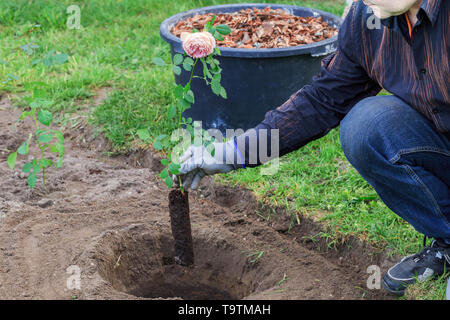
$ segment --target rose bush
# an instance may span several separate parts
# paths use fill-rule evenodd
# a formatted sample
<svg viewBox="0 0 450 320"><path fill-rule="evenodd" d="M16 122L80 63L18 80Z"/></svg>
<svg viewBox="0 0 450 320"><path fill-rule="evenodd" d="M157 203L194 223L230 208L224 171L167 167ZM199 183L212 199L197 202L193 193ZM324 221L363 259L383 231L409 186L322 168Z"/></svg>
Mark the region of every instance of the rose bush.
<svg viewBox="0 0 450 320"><path fill-rule="evenodd" d="M214 93L226 99L227 95L226 91L221 84L221 73L220 62L214 58L215 54L220 55L220 51L216 46L216 39L220 41L223 40L223 35L229 34L232 30L226 25L220 25L214 26L215 15L206 25L203 32L194 29L193 33L184 32L180 36L185 54L174 54L172 62L172 70L176 75L180 75L183 68L186 72L190 72L190 77L185 86L177 85L174 89L174 95L177 102L168 106L168 118L174 119L176 124L175 129L181 129L182 125L190 134L192 144L194 141L194 133L193 120L190 118L186 119L182 116L183 112L190 108L195 101L195 97L194 93L191 89L191 83L194 78L199 78L204 80ZM167 159L162 159L161 162L165 167L159 175L165 182L170 189L173 184L171 176L179 173L180 165L173 162L170 154ZM171 146L170 135L159 135L153 145L156 150L166 150ZM213 153L215 152L209 148L212 144L212 139L206 131L202 130L202 143ZM148 140L150 136L148 130L139 130L137 133L140 138L144 140ZM203 66L203 76L195 75L194 71L199 61ZM165 66L166 64L163 59L157 57L152 60L156 65Z"/></svg>

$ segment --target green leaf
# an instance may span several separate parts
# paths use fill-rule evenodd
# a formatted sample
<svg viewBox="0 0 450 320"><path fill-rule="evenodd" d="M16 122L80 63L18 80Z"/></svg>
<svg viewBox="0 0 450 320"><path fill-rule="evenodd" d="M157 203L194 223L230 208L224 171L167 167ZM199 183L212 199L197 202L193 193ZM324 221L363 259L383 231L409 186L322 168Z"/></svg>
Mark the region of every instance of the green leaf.
<svg viewBox="0 0 450 320"><path fill-rule="evenodd" d="M172 66L172 69L175 75L180 75L182 70L179 66Z"/></svg>
<svg viewBox="0 0 450 320"><path fill-rule="evenodd" d="M30 174L27 179L28 184L31 190L32 189L35 187L37 180L36 174L34 172Z"/></svg>
<svg viewBox="0 0 450 320"><path fill-rule="evenodd" d="M34 101L30 103L30 108L32 109L36 109L40 107L41 105L39 101Z"/></svg>
<svg viewBox="0 0 450 320"><path fill-rule="evenodd" d="M35 109L41 107L46 107L52 105L52 102L50 101L44 100L39 98L37 99L36 99L30 103L30 107L33 109Z"/></svg>
<svg viewBox="0 0 450 320"><path fill-rule="evenodd" d="M161 59L162 58L156 57L152 59L152 62L158 66L163 67L167 64Z"/></svg>
<svg viewBox="0 0 450 320"><path fill-rule="evenodd" d="M206 79L206 77L212 78L213 77L210 72L206 63L203 59L202 61L203 65L203 73Z"/></svg>
<svg viewBox="0 0 450 320"><path fill-rule="evenodd" d="M185 58L184 63L192 66L194 64L194 60L190 57L186 57L186 60Z"/></svg>
<svg viewBox="0 0 450 320"><path fill-rule="evenodd" d="M192 58L188 57L184 60L183 64L183 68L187 71L191 71L192 69L193 63L194 65L194 60Z"/></svg>
<svg viewBox="0 0 450 320"><path fill-rule="evenodd" d="M155 141L153 145L153 146L155 149L156 150L162 150L163 148L162 143L159 141Z"/></svg>
<svg viewBox="0 0 450 320"><path fill-rule="evenodd" d="M53 57L53 61L57 64L62 64L68 61L68 55L63 53L59 54L58 54Z"/></svg>
<svg viewBox="0 0 450 320"><path fill-rule="evenodd" d="M171 119L175 117L176 115L177 110L175 105L171 104L168 109L168 118Z"/></svg>
<svg viewBox="0 0 450 320"><path fill-rule="evenodd" d="M54 57L50 56L43 59L43 64L48 67L52 66L53 64L53 58Z"/></svg>
<svg viewBox="0 0 450 320"><path fill-rule="evenodd" d="M49 159L40 159L39 158L38 163L41 168L45 168L50 167L53 163L53 161Z"/></svg>
<svg viewBox="0 0 450 320"><path fill-rule="evenodd" d="M41 123L44 125L48 126L51 124L52 120L52 113L46 110L39 110L37 117L40 123Z"/></svg>
<svg viewBox="0 0 450 320"><path fill-rule="evenodd" d="M28 142L24 142L18 149L17 152L22 155L27 155L29 150L29 146Z"/></svg>
<svg viewBox="0 0 450 320"><path fill-rule="evenodd" d="M15 152L11 153L8 157L8 158L7 162L9 167L13 170L15 166L17 158L17 152Z"/></svg>
<svg viewBox="0 0 450 320"><path fill-rule="evenodd" d="M160 141L166 138L168 136L166 134L162 134L160 135L155 139L158 141Z"/></svg>
<svg viewBox="0 0 450 320"><path fill-rule="evenodd" d="M214 34L214 38L218 40L219 41L223 41L224 39L222 35L220 33L216 32Z"/></svg>
<svg viewBox="0 0 450 320"><path fill-rule="evenodd" d="M211 88L213 92L217 95L220 95L222 88L221 83L220 85L220 81L218 81L214 79L213 79L211 83Z"/></svg>
<svg viewBox="0 0 450 320"><path fill-rule="evenodd" d="M189 102L184 99L178 99L178 105L182 111L189 109L191 106Z"/></svg>
<svg viewBox="0 0 450 320"><path fill-rule="evenodd" d="M39 142L42 143L47 143L51 141L53 137L52 134L41 134L38 139Z"/></svg>
<svg viewBox="0 0 450 320"><path fill-rule="evenodd" d="M227 99L227 93L225 89L225 88L222 87L220 92L220 96L225 99Z"/></svg>
<svg viewBox="0 0 450 320"><path fill-rule="evenodd" d="M58 140L61 144L64 142L64 136L62 132L57 130L53 130L52 132L53 132Z"/></svg>
<svg viewBox="0 0 450 320"><path fill-rule="evenodd" d="M221 34L224 35L228 35L232 31L230 27L228 25L220 24L222 25L217 25L216 27L216 31Z"/></svg>
<svg viewBox="0 0 450 320"><path fill-rule="evenodd" d="M169 177L169 173L167 168L166 168L162 170L160 174L160 178L162 179L166 179L164 178Z"/></svg>
<svg viewBox="0 0 450 320"><path fill-rule="evenodd" d="M171 177L166 177L165 180L165 182L168 188L172 188L173 184L173 179L172 181Z"/></svg>
<svg viewBox="0 0 450 320"><path fill-rule="evenodd" d="M169 164L169 171L173 174L177 174L179 173L180 165L178 164L173 163Z"/></svg>
<svg viewBox="0 0 450 320"><path fill-rule="evenodd" d="M63 154L64 156L65 150L64 144L63 144L59 142L55 145L53 145L49 146L49 148L50 152L55 153L59 153L61 157Z"/></svg>
<svg viewBox="0 0 450 320"><path fill-rule="evenodd" d="M178 65L182 63L183 61L183 56L180 54L175 54L173 60L173 64Z"/></svg>
<svg viewBox="0 0 450 320"><path fill-rule="evenodd" d="M150 138L150 133L148 129L138 129L140 130L136 130L138 131L136 132L139 138L144 141L148 141Z"/></svg>
<svg viewBox="0 0 450 320"><path fill-rule="evenodd" d="M213 26L214 22L216 18L216 17L214 14L212 18L210 21L209 20L205 26L205 30L210 31Z"/></svg>
<svg viewBox="0 0 450 320"><path fill-rule="evenodd" d="M183 97L183 93L184 89L181 85L177 85L174 90L174 94L177 99L179 99Z"/></svg>
<svg viewBox="0 0 450 320"><path fill-rule="evenodd" d="M184 70L189 72L192 71L192 65L187 64L183 63L183 68Z"/></svg>
<svg viewBox="0 0 450 320"><path fill-rule="evenodd" d="M193 104L195 99L194 98L194 94L192 90L190 90L186 93L185 98L185 100L192 104Z"/></svg>
<svg viewBox="0 0 450 320"><path fill-rule="evenodd" d="M42 100L46 97L47 93L45 90L37 88L34 88L33 91L33 98L38 98Z"/></svg>
<svg viewBox="0 0 450 320"><path fill-rule="evenodd" d="M50 152L54 153L58 153L59 152L56 146L51 145L50 147L49 145L49 148Z"/></svg>
<svg viewBox="0 0 450 320"><path fill-rule="evenodd" d="M26 111L22 112L22 113L19 118L19 120L22 120L28 116L31 116L32 114L33 113L29 111Z"/></svg>
<svg viewBox="0 0 450 320"><path fill-rule="evenodd" d="M30 172L33 167L33 164L31 162L27 162L29 163L26 163L22 169L23 172L26 173Z"/></svg>
<svg viewBox="0 0 450 320"><path fill-rule="evenodd" d="M36 59L32 61L31 66L34 66L38 64L43 60L41 59Z"/></svg>
<svg viewBox="0 0 450 320"><path fill-rule="evenodd" d="M57 163L55 167L57 168L61 168L63 165L63 159L61 155L58 159Z"/></svg>
<svg viewBox="0 0 450 320"><path fill-rule="evenodd" d="M55 146L60 155L60 156L64 155L65 151L65 147L63 143L59 142L55 145Z"/></svg>
<svg viewBox="0 0 450 320"><path fill-rule="evenodd" d="M217 47L215 47L214 50L215 54L220 56L221 54L220 49Z"/></svg>
<svg viewBox="0 0 450 320"><path fill-rule="evenodd" d="M211 72L214 74L219 74L223 71L222 70L220 67L216 66L215 68L211 68L210 71Z"/></svg>
<svg viewBox="0 0 450 320"><path fill-rule="evenodd" d="M220 83L221 81L221 74L215 74L213 77L212 81L216 81Z"/></svg>
<svg viewBox="0 0 450 320"><path fill-rule="evenodd" d="M167 166L169 163L168 159L162 159L161 162L162 165Z"/></svg>

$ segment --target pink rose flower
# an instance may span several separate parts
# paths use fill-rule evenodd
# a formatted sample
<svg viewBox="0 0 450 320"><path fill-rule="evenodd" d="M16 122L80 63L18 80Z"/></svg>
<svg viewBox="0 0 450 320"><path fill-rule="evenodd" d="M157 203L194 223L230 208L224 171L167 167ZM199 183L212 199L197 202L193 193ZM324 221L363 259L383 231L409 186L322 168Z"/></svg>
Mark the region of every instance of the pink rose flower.
<svg viewBox="0 0 450 320"><path fill-rule="evenodd" d="M206 57L214 52L214 48L216 47L216 42L214 37L208 32L202 32L194 33L182 32L180 37L183 43L183 48L188 55L194 58L202 58Z"/></svg>

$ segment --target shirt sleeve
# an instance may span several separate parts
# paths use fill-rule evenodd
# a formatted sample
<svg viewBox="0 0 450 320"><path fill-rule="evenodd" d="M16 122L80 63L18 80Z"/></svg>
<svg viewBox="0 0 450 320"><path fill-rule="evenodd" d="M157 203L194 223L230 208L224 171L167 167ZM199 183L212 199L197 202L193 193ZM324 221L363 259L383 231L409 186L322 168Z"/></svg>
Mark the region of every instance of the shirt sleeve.
<svg viewBox="0 0 450 320"><path fill-rule="evenodd" d="M361 52L360 37L354 34L363 30L355 30L356 26L360 29L362 24L356 20L363 18L355 13L355 3L350 10L339 31L337 51L323 60L320 73L313 78L313 84L305 86L295 93L283 104L277 108L265 114L265 118L259 125L236 138L238 148L246 166L256 166L268 161L273 157L260 157L260 148L265 147L268 155L272 155L272 146L271 141L273 133L272 129L278 129L279 144L278 151L273 158L283 155L299 148L314 140L326 135L331 129L335 128L354 105L361 100L367 97L376 95L382 88L371 79L356 58ZM257 148L251 147L251 137L257 135ZM267 134L267 138L261 140L261 134Z"/></svg>

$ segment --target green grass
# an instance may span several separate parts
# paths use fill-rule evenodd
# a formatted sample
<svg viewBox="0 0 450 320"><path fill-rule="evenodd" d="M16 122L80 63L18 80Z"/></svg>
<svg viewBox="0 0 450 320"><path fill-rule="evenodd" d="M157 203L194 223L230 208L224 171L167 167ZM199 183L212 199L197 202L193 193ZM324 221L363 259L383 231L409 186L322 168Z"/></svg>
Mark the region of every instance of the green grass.
<svg viewBox="0 0 450 320"><path fill-rule="evenodd" d="M418 282L414 285L408 287L405 293L405 297L400 298L406 300L446 300L446 289L447 283L450 273L448 272L436 279L429 279L423 282Z"/></svg>
<svg viewBox="0 0 450 320"><path fill-rule="evenodd" d="M24 98L32 94L33 90L40 89L53 101L52 111L59 111L59 121L69 118L72 113L84 112L84 106L100 87L111 87L111 94L105 102L94 110L90 118L93 125L99 126L112 143L114 152L127 152L136 145L136 130L150 127L150 134L154 137L171 131L175 125L166 118L166 108L173 100L173 76L169 68L156 67L151 62L153 57L162 56L167 62L170 58L169 46L159 38L159 25L164 19L178 12L203 6L252 1L174 0L170 1L150 0L99 0L95 1L53 0L30 1L26 0L2 0L0 4L0 95L4 92L12 93L15 103L25 107ZM350 236L355 236L391 254L401 255L418 251L421 245L421 236L386 207L371 188L347 162L340 147L337 128L324 138L282 158L279 171L274 176L261 176L258 168L238 171L218 178L231 184L245 186L253 191L263 203L287 208L291 212L312 216L326 226L326 231L319 235L327 239L331 245ZM344 7L344 0L322 1L275 1L280 3L310 6L340 15ZM66 64L48 67L40 63L32 67L31 63L51 50L68 54L70 59ZM66 26L66 7L75 3L81 7L81 30L68 30ZM20 47L31 42L39 46L30 54L25 53ZM15 79L4 83L10 73Z"/></svg>

